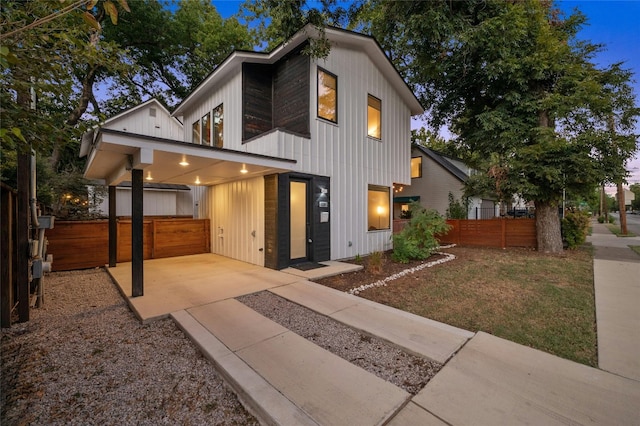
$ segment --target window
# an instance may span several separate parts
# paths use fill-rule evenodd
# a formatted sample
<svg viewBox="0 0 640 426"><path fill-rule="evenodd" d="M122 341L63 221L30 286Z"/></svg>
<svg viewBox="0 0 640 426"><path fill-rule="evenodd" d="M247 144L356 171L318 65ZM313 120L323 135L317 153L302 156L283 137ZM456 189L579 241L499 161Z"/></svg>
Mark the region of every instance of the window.
<svg viewBox="0 0 640 426"><path fill-rule="evenodd" d="M318 69L318 77L317 100L318 105L317 112L318 117L337 123L337 77L330 73L319 68Z"/></svg>
<svg viewBox="0 0 640 426"><path fill-rule="evenodd" d="M422 157L415 157L411 158L411 178L421 178L422 176Z"/></svg>
<svg viewBox="0 0 640 426"><path fill-rule="evenodd" d="M368 230L385 230L390 229L390 189L387 187L369 185L368 190Z"/></svg>
<svg viewBox="0 0 640 426"><path fill-rule="evenodd" d="M378 139L381 139L381 100L371 95L368 95L368 106L367 110L368 124L368 136Z"/></svg>
<svg viewBox="0 0 640 426"><path fill-rule="evenodd" d="M192 124L192 142L195 143L199 144L201 143L200 136L200 119Z"/></svg>
<svg viewBox="0 0 640 426"><path fill-rule="evenodd" d="M221 104L213 110L213 144L215 147L222 148L223 146L223 104Z"/></svg>
<svg viewBox="0 0 640 426"><path fill-rule="evenodd" d="M208 145L212 144L211 143L211 132L210 113L206 113L202 118L202 143Z"/></svg>

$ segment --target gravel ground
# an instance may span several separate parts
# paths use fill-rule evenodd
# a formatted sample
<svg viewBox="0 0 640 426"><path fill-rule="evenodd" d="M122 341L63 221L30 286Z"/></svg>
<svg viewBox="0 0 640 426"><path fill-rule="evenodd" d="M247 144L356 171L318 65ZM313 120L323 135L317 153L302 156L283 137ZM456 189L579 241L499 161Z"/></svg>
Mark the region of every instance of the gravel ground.
<svg viewBox="0 0 640 426"><path fill-rule="evenodd" d="M104 270L93 270L53 273L46 277L46 302L43 308L31 310L31 321L2 329L0 341L0 395L1 406L0 425L48 424L53 425L164 425L254 425L258 423L242 406L233 392L227 387L211 365L170 319L157 321L144 326L134 317Z"/></svg>
<svg viewBox="0 0 640 426"><path fill-rule="evenodd" d="M409 354L382 340L363 333L325 316L287 300L267 291L264 291L236 298L241 302L268 318L340 357L399 387L412 394L416 395L440 369L442 365L434 361Z"/></svg>

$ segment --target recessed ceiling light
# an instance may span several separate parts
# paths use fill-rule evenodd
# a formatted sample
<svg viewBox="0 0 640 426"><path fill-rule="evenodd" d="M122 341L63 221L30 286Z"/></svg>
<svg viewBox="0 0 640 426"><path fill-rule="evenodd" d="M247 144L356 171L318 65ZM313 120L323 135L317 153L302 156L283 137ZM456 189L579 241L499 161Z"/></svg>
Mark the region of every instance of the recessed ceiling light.
<svg viewBox="0 0 640 426"><path fill-rule="evenodd" d="M148 173L145 179L149 181L153 180L153 176L152 178L151 174L149 170Z"/></svg>
<svg viewBox="0 0 640 426"><path fill-rule="evenodd" d="M199 178L199 176L197 176L195 182L196 185L199 185L201 182Z"/></svg>
<svg viewBox="0 0 640 426"><path fill-rule="evenodd" d="M249 173L248 172L248 171L245 164L243 164L242 167L243 168L239 171L243 174Z"/></svg>
<svg viewBox="0 0 640 426"><path fill-rule="evenodd" d="M183 154L181 162L179 162L179 165L184 166L188 166L189 164L190 163L186 160L186 156L184 155Z"/></svg>

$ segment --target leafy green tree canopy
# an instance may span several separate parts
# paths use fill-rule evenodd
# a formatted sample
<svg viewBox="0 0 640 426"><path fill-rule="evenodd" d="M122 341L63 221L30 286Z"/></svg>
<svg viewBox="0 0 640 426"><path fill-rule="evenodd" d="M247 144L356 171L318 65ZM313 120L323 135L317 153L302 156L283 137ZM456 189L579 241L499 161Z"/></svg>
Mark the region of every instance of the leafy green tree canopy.
<svg viewBox="0 0 640 426"><path fill-rule="evenodd" d="M509 2L499 1L437 1L429 2L415 1L393 2L372 0L361 3L356 19L374 35L412 85L422 101L430 110L431 123L434 129L446 124L457 136L456 143L479 158L490 159L490 164L472 164L477 168L484 167L500 193L519 194L535 203L538 234L538 248L548 253L563 250L557 209L564 189L577 193L605 179L614 179L624 173L624 161L635 152L637 136L634 132L638 111L630 85L630 74L618 64L601 71L591 63L600 46L577 40L576 35L586 19L579 12L565 18L550 2L532 1Z"/></svg>

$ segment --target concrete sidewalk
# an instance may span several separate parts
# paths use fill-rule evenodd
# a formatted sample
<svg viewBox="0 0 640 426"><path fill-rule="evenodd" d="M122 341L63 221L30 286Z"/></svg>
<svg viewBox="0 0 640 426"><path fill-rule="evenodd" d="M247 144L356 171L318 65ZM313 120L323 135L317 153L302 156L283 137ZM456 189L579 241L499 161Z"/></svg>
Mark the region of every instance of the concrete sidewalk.
<svg viewBox="0 0 640 426"><path fill-rule="evenodd" d="M640 256L629 248L630 245L640 246L640 237L617 237L608 230L606 226L593 221L592 226L592 235L587 238L595 247L594 270L594 278L598 347L598 364L601 369L629 378L640 381Z"/></svg>

